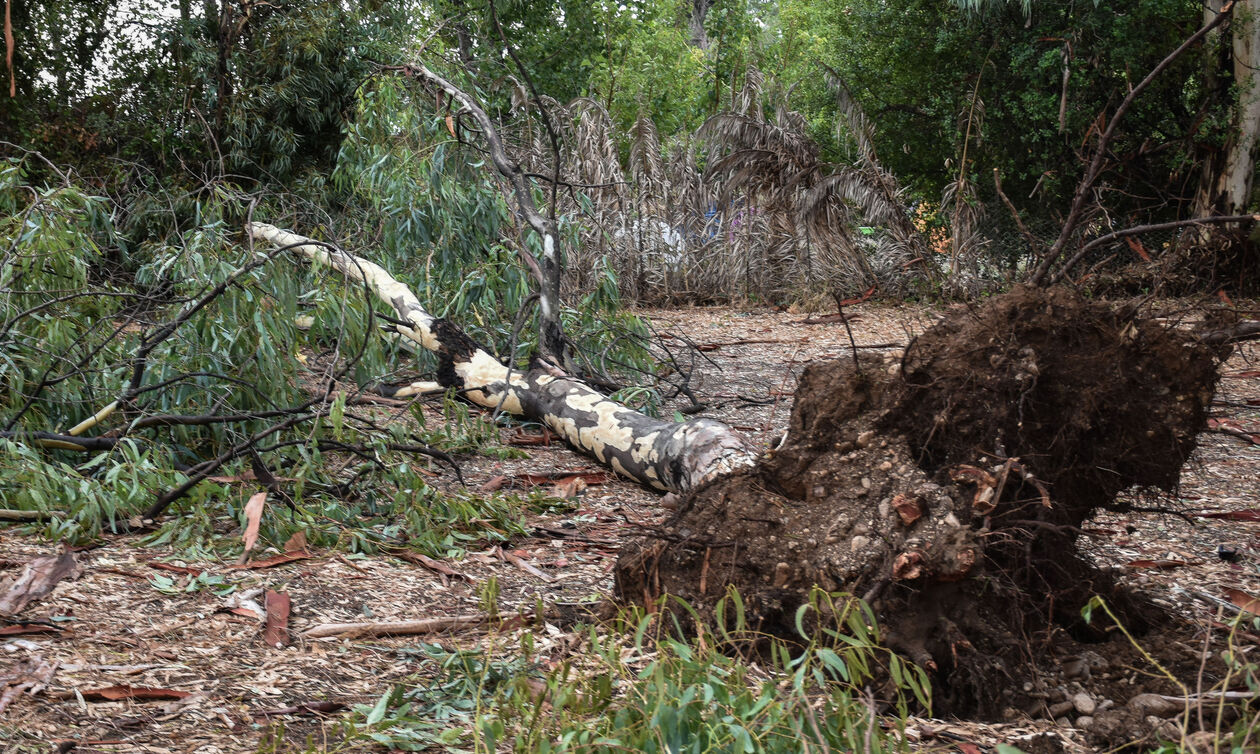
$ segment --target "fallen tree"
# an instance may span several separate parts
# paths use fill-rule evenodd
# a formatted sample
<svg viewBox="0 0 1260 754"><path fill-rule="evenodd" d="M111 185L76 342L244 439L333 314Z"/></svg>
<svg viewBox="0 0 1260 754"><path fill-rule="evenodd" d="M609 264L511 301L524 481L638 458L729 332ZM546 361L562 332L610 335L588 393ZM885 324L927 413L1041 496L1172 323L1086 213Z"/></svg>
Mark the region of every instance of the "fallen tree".
<svg viewBox="0 0 1260 754"><path fill-rule="evenodd" d="M531 368L522 372L498 361L453 323L429 314L412 291L377 264L327 245L263 223L252 223L247 227L251 237L282 248L287 247L314 262L326 264L349 279L366 284L379 299L392 307L395 317L406 324L393 325L399 334L438 356L437 383L414 383L390 394L402 397L429 390L454 389L473 404L542 422L573 446L626 477L659 490L683 492L751 463L757 452L745 438L722 423L702 417L680 422L652 418L622 405L546 361L537 359Z"/></svg>

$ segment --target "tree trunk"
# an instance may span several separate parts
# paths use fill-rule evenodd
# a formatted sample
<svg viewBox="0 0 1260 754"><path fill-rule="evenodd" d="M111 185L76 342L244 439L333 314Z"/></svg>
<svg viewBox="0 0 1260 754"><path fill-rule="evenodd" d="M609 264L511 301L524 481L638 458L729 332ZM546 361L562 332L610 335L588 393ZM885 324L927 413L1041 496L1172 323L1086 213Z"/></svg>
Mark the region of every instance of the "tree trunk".
<svg viewBox="0 0 1260 754"><path fill-rule="evenodd" d="M1195 217L1241 212L1250 206L1253 189L1256 152L1260 142L1260 20L1260 0L1235 0L1229 31L1230 39L1218 64L1225 70L1212 71L1208 78L1209 82L1232 72L1233 86L1238 98L1231 133L1221 154L1205 160L1199 188L1196 193L1193 212ZM1209 0L1204 10L1205 21L1209 21L1230 5L1224 0Z"/></svg>
<svg viewBox="0 0 1260 754"><path fill-rule="evenodd" d="M1260 137L1260 68L1260 4L1260 0L1236 0L1242 7L1235 10L1231 29L1234 79L1239 95L1236 129L1230 142L1223 179L1225 214L1243 210L1250 206L1252 192L1257 144Z"/></svg>
<svg viewBox="0 0 1260 754"><path fill-rule="evenodd" d="M692 44L702 50L708 49L710 42L705 28L705 24L708 12L714 4L715 0L692 0L692 5L689 20Z"/></svg>
<svg viewBox="0 0 1260 754"><path fill-rule="evenodd" d="M246 228L251 237L279 247L288 247L315 262L327 264L350 280L362 282L382 301L392 307L392 316L411 325L395 325L395 331L438 356L437 383L417 383L389 393L402 398L430 390L453 388L473 404L541 422L565 439L570 445L622 475L655 489L682 492L698 487L715 478L751 464L758 453L749 441L724 424L703 417L679 423L652 418L617 403L580 381L548 365L521 371L502 364L451 322L430 315L409 288L376 263L313 243L311 239L261 223L252 223Z"/></svg>
<svg viewBox="0 0 1260 754"><path fill-rule="evenodd" d="M560 319L560 286L563 269L562 253L557 225L553 216L544 216L534 203L531 184L520 165L510 157L493 121L475 99L451 82L420 62L393 68L446 93L470 115L480 129L494 167L508 183L511 196L529 227L538 234L542 247L542 259L535 259L523 246L519 249L522 261L536 281L540 312L539 323L539 341L542 354L559 366L569 367L569 350Z"/></svg>

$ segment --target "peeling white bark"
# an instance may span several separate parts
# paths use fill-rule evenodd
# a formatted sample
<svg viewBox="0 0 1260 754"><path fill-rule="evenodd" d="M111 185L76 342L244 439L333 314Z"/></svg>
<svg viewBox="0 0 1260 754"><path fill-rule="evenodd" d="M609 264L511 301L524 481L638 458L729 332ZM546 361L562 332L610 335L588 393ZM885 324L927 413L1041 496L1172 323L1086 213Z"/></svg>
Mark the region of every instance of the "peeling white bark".
<svg viewBox="0 0 1260 754"><path fill-rule="evenodd" d="M263 240L277 247L288 247L316 262L330 266L348 278L367 284L380 299L393 307L398 318L411 323L412 327L395 326L400 334L418 343L428 350L437 350L438 343L432 329L435 318L427 312L409 288L395 279L383 268L368 260L348 254L330 244L319 244L310 239L265 223L252 222L247 227L247 233L256 240Z"/></svg>
<svg viewBox="0 0 1260 754"><path fill-rule="evenodd" d="M392 392L400 398L455 386L472 403L541 421L576 449L591 456L620 474L656 489L683 492L736 469L752 465L759 453L747 439L726 425L711 419L700 418L678 423L649 417L612 400L580 381L557 373L554 369L510 370L449 322L431 316L408 287L373 262L267 224L251 223L246 228L251 237L278 246L287 246L310 259L330 266L353 281L365 283L378 298L393 307L395 316L412 326L394 325L400 335L439 355L439 382L417 382Z"/></svg>

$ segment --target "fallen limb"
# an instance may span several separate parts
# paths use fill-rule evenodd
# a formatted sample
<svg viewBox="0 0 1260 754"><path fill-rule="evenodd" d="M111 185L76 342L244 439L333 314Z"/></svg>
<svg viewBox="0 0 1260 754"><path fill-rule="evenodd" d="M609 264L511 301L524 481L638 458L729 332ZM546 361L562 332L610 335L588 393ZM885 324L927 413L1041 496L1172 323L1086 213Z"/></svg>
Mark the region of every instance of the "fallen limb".
<svg viewBox="0 0 1260 754"><path fill-rule="evenodd" d="M489 624L492 619L487 615L466 615L440 618L385 622L338 623L319 624L303 632L302 636L309 639L347 636L372 637L422 634L478 627ZM524 614L510 617L525 619L531 617Z"/></svg>
<svg viewBox="0 0 1260 754"><path fill-rule="evenodd" d="M43 511L27 510L0 509L0 521L25 522L33 522L47 520L51 519L55 514Z"/></svg>
<svg viewBox="0 0 1260 754"><path fill-rule="evenodd" d="M104 451L111 450L118 444L118 438L108 437L91 437L85 438L72 435L38 431L34 432L10 431L0 431L0 439L9 439L13 441L45 448L85 452L92 451Z"/></svg>
<svg viewBox="0 0 1260 754"><path fill-rule="evenodd" d="M649 417L612 400L590 386L552 367L536 367L523 372L502 364L454 324L429 314L412 291L379 265L335 247L262 223L250 223L246 229L252 238L295 251L313 262L328 265L349 279L363 284L394 310L396 332L438 356L437 382L444 388L455 388L471 403L539 421L565 439L573 448L592 456L620 474L657 489L684 492L725 473L750 465L759 453L749 441L726 425L704 417L678 423Z"/></svg>

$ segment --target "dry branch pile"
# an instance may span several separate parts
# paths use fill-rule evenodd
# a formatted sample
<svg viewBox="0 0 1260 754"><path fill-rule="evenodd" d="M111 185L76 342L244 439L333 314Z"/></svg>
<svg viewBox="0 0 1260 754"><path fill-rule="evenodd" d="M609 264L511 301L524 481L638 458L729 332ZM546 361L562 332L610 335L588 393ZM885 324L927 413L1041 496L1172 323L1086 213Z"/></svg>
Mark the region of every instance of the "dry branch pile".
<svg viewBox="0 0 1260 754"><path fill-rule="evenodd" d="M627 601L649 603L666 593L680 596L709 616L730 585L739 589L753 626L787 638L796 635L796 610L808 602L813 585L870 599L891 647L935 672L936 713L996 715L1013 703L1010 691L1035 672L1027 640L1056 622L1069 624L1092 593L1105 595L1131 627L1140 628L1150 606L1117 590L1111 580L1076 553L1075 541L1081 523L1099 509L1123 506L1116 495L1132 487L1172 490L1204 424L1222 354L1180 331L1065 291L1026 288L953 313L910 345L901 360L870 357L813 364L801 378L786 443L753 468L722 478L690 495L662 530L625 549L617 568L617 594Z"/></svg>

